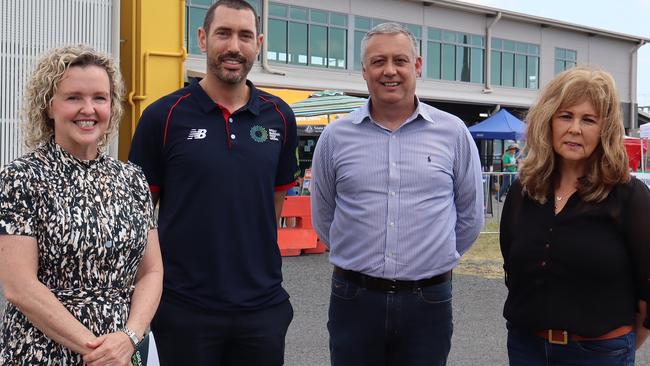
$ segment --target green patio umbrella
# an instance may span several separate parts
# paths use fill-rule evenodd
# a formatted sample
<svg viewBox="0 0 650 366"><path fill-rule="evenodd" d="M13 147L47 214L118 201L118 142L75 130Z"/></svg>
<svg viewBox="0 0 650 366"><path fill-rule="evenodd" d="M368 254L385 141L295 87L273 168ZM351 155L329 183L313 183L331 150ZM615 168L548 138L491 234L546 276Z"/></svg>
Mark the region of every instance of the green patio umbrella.
<svg viewBox="0 0 650 366"><path fill-rule="evenodd" d="M289 105L293 110L296 117L322 116L325 115L344 114L348 113L362 106L366 103L367 99L365 98L350 96L340 91L330 90L323 90L325 91L316 92L306 99Z"/></svg>

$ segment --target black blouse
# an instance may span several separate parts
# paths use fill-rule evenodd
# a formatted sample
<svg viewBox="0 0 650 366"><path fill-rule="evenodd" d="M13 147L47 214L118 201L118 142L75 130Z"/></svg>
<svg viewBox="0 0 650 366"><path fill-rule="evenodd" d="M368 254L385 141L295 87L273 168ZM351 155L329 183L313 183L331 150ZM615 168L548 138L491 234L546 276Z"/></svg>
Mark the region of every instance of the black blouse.
<svg viewBox="0 0 650 366"><path fill-rule="evenodd" d="M504 308L504 316L515 327L532 331L551 329L559 329L587 337L597 337L621 326L634 324L638 300L650 300L650 189L637 179L633 178L629 183L616 186L604 201L597 203L585 203L577 193L572 194L560 214L554 214L554 200L551 195L544 206L522 194L522 187L519 181L514 182L504 204L500 228L500 242L509 293Z"/></svg>

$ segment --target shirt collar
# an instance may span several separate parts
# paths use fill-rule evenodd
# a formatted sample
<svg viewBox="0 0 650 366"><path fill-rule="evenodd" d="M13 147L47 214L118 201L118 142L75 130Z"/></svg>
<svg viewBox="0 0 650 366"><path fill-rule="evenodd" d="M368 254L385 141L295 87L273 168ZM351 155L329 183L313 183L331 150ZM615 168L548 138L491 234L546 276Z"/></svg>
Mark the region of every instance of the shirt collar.
<svg viewBox="0 0 650 366"><path fill-rule="evenodd" d="M361 107L359 109L357 113L358 113L358 118L353 118L352 123L356 124L360 124L360 123L371 119L370 116L370 99L369 97L365 104Z"/></svg>
<svg viewBox="0 0 650 366"><path fill-rule="evenodd" d="M219 106L214 102L201 86L197 79L188 86L190 91L195 97L204 112L210 112ZM238 111L248 110L255 115L259 115L260 107L260 92L250 80L246 80L246 84L250 89L250 97L246 105L239 109ZM234 113L236 111L230 111Z"/></svg>
<svg viewBox="0 0 650 366"><path fill-rule="evenodd" d="M434 119L430 112L433 109L429 109L425 108L425 103L421 102L417 97L416 95L416 100L417 106L413 116L412 115L413 118L418 117L419 117L431 123L435 123Z"/></svg>
<svg viewBox="0 0 650 366"><path fill-rule="evenodd" d="M404 124L410 123L411 122L419 117L431 123L435 123L434 122L433 118L427 109L423 107L424 103L421 102L417 96L415 96L416 108L412 114L406 120ZM368 98L368 101L360 108L359 113L359 118L355 118L352 123L359 124L365 121L372 121L372 118L370 114L371 98Z"/></svg>

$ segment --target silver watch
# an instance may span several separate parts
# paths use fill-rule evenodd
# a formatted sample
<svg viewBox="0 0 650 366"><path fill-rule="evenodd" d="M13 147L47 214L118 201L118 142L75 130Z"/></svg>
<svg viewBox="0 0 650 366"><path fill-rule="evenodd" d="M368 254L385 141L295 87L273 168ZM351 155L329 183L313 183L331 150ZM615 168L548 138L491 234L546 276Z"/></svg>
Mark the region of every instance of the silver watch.
<svg viewBox="0 0 650 366"><path fill-rule="evenodd" d="M126 334L130 339L130 340L135 348L136 347L139 342L139 340L135 332L131 329L125 326L120 331Z"/></svg>

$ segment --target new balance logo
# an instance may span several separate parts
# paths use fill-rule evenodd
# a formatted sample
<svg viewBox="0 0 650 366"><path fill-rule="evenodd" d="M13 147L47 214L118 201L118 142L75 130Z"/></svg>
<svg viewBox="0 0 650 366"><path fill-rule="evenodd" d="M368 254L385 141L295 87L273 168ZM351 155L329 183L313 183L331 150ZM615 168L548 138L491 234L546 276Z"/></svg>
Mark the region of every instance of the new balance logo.
<svg viewBox="0 0 650 366"><path fill-rule="evenodd" d="M207 129L191 129L187 138L187 140L203 139L206 137L207 133Z"/></svg>

